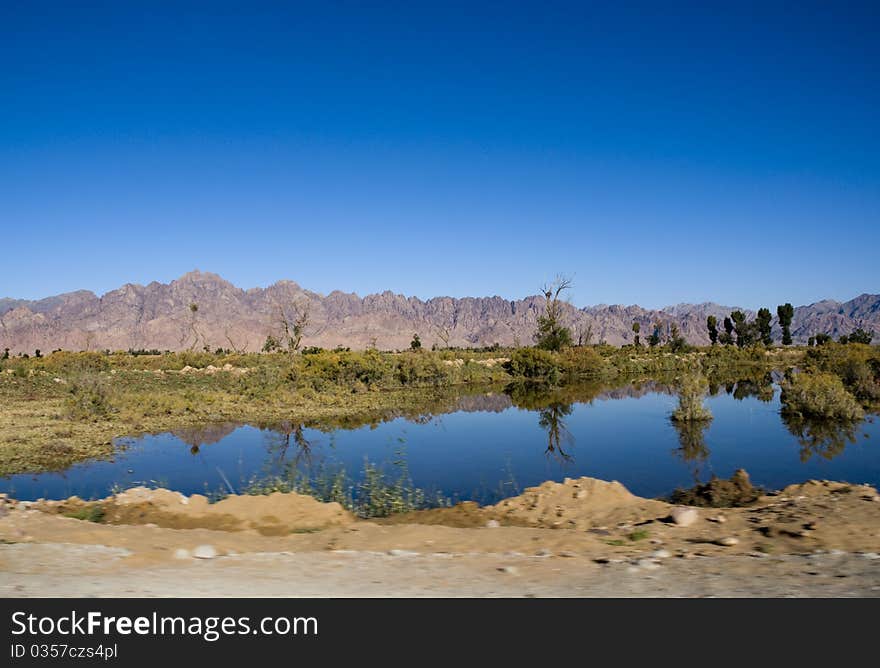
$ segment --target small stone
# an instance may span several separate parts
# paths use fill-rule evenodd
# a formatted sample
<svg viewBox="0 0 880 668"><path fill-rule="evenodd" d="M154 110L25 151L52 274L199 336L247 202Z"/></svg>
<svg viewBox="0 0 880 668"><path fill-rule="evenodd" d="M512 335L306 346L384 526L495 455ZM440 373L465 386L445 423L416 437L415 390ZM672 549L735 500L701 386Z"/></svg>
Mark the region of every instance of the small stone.
<svg viewBox="0 0 880 668"><path fill-rule="evenodd" d="M722 515L718 515L713 517L708 518L710 522L711 521L717 523L724 523L728 520Z"/></svg>
<svg viewBox="0 0 880 668"><path fill-rule="evenodd" d="M654 560L650 559L641 559L636 562L637 567L643 570L655 570L661 567L659 563Z"/></svg>
<svg viewBox="0 0 880 668"><path fill-rule="evenodd" d="M517 568L513 566L504 566L502 567L498 567L498 571L506 574L513 575L517 575L519 572Z"/></svg>
<svg viewBox="0 0 880 668"><path fill-rule="evenodd" d="M568 558L573 558L577 556L577 554L573 552L569 551L563 551L559 553L560 558L561 557Z"/></svg>
<svg viewBox="0 0 880 668"><path fill-rule="evenodd" d="M400 549L392 549L388 551L389 556L400 557L418 556L418 552Z"/></svg>
<svg viewBox="0 0 880 668"><path fill-rule="evenodd" d="M180 560L189 559L191 556L189 551L183 548L179 548L173 553L173 557Z"/></svg>
<svg viewBox="0 0 880 668"><path fill-rule="evenodd" d="M200 559L212 559L218 556L217 550L211 545L198 545L192 552L192 557Z"/></svg>
<svg viewBox="0 0 880 668"><path fill-rule="evenodd" d="M748 555L755 558L765 558L768 556L766 553L759 551L749 551Z"/></svg>
<svg viewBox="0 0 880 668"><path fill-rule="evenodd" d="M698 520L698 513L694 508L680 507L676 507L670 512L670 517L677 526L688 527Z"/></svg>
<svg viewBox="0 0 880 668"><path fill-rule="evenodd" d="M715 541L715 544L722 546L734 546L739 543L739 539L732 537L723 537Z"/></svg>
<svg viewBox="0 0 880 668"><path fill-rule="evenodd" d="M663 549L659 549L651 553L651 556L656 559L664 559L669 558L673 555L667 550Z"/></svg>
<svg viewBox="0 0 880 668"><path fill-rule="evenodd" d="M861 554L862 558L870 560L873 560L880 559L880 554L873 552L866 552Z"/></svg>
<svg viewBox="0 0 880 668"><path fill-rule="evenodd" d="M818 526L816 522L812 521L805 524L804 527L805 530L816 530Z"/></svg>
<svg viewBox="0 0 880 668"><path fill-rule="evenodd" d="M540 557L549 557L553 556L553 552L545 548L538 550L535 554L535 556Z"/></svg>
<svg viewBox="0 0 880 668"><path fill-rule="evenodd" d="M492 519L488 521L487 521L485 526L487 527L485 528L500 528L500 523L496 520Z"/></svg>
<svg viewBox="0 0 880 668"><path fill-rule="evenodd" d="M574 493L574 498L580 500L585 498L588 496L588 492L585 490L579 490Z"/></svg>
<svg viewBox="0 0 880 668"><path fill-rule="evenodd" d="M847 553L843 550L837 549L834 549L830 550L829 554L833 556L841 556L846 554Z"/></svg>
<svg viewBox="0 0 880 668"><path fill-rule="evenodd" d="M651 538L649 542L652 544L657 545L661 545L665 542L663 540L655 538Z"/></svg>

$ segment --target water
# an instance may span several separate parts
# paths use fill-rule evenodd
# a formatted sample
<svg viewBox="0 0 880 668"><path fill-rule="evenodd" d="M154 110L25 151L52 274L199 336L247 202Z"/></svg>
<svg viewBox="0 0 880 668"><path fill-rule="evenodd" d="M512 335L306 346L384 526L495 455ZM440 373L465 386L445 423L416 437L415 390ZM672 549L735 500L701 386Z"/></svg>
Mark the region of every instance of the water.
<svg viewBox="0 0 880 668"><path fill-rule="evenodd" d="M773 490L814 477L880 485L880 425L872 418L850 428L824 423L791 424L780 417L778 387L744 383L721 389L705 402L715 416L711 424L679 430L668 418L677 401L663 386L627 387L610 392L568 388L553 395L524 391L462 397L456 411L419 420L396 418L380 424L326 431L287 423L272 429L243 425L215 425L119 441L113 461L83 462L62 472L12 476L0 480L0 490L22 499L79 497L100 498L119 488L139 484L158 485L190 494L242 489L256 476L275 475L295 467L304 472L343 467L356 479L366 460L384 465L405 460L415 486L458 500L493 501L549 479L586 476L619 481L640 496L656 497L716 475L728 478L737 468L746 468L754 483Z"/></svg>

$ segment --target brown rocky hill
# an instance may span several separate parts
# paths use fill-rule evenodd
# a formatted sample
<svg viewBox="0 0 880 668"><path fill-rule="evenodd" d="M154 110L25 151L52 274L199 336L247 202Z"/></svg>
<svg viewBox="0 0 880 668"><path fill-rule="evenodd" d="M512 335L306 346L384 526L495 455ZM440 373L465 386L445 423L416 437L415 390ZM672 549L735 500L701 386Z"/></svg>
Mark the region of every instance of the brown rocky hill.
<svg viewBox="0 0 880 668"><path fill-rule="evenodd" d="M357 348L406 349L416 332L426 347L503 345L530 344L543 303L539 296L512 301L500 297L472 298L437 297L426 301L388 292L363 296L335 291L325 296L304 289L292 281L281 281L266 288L240 289L214 274L195 271L167 284L153 282L146 286L129 284L100 296L84 290L33 301L0 298L0 349L9 348L12 353L54 350L155 349L170 350L230 348L251 351L260 350L268 334L279 335L282 310L291 319L295 309L309 309L309 322L302 345ZM602 305L584 308L566 307L566 316L577 340L621 345L632 341L632 322L639 321L643 341L649 336L653 322L676 323L689 343L707 344L706 315L715 314L720 321L734 309L711 303L678 305L652 311L638 306ZM820 331L836 337L860 327L873 332L880 340L880 295L864 294L848 302L823 301L796 308L792 330L796 341L802 342ZM774 335L781 334L774 320Z"/></svg>

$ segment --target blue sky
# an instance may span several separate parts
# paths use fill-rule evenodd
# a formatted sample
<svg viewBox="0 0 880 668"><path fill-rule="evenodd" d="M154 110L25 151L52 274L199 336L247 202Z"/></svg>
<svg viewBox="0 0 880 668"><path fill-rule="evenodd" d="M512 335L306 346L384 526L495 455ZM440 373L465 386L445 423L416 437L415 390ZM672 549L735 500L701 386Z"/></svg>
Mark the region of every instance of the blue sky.
<svg viewBox="0 0 880 668"><path fill-rule="evenodd" d="M708 300L751 307L880 293L880 4L738 3L709 8L717 3L379 3L366 8L360 3L49 3L1 1L0 15L0 296L32 298L83 288L101 293L127 282L167 281L195 268L219 273L241 287L263 286L286 277L320 293L338 289L364 294L387 289L421 297L477 295L526 296L560 271L574 276L574 304L637 303L650 307Z"/></svg>

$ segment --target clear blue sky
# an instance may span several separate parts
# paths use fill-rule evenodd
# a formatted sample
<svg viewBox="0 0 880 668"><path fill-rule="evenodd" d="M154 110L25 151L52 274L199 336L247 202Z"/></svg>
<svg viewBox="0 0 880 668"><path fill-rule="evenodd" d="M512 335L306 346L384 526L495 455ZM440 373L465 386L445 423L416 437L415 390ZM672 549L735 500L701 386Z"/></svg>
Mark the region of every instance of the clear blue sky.
<svg viewBox="0 0 880 668"><path fill-rule="evenodd" d="M0 15L0 296L32 298L83 288L101 293L127 282L167 281L195 268L217 272L241 287L263 286L286 277L318 292L391 290L421 297L479 295L525 296L559 271L575 276L574 304L637 303L650 307L708 300L745 306L848 298L880 288L880 3L728 3L597 5L590 3L391 3L365 8L359 3L3 2Z"/></svg>

